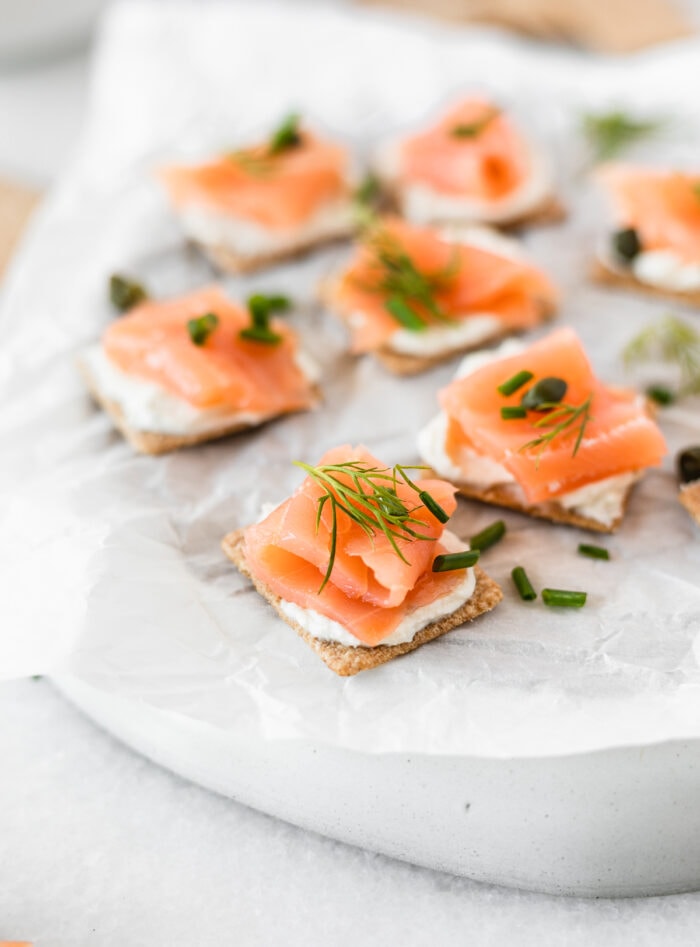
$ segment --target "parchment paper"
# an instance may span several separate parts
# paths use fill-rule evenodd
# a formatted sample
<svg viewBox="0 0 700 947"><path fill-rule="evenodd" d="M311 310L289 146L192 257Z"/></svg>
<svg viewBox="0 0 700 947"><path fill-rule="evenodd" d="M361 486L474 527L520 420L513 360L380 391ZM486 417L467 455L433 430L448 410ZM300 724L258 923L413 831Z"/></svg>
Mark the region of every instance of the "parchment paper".
<svg viewBox="0 0 700 947"><path fill-rule="evenodd" d="M348 248L339 246L249 279L224 280L234 297L255 288L289 292L300 304L291 318L326 371L323 408L217 444L161 458L137 457L90 403L75 372L74 357L113 317L106 301L106 277L116 269L138 274L156 294L175 294L214 278L199 256L186 249L151 173L160 162L243 141L295 106L366 154L371 142L420 119L459 91L485 86L536 128L555 156L560 190L571 212L567 224L528 235L528 249L564 289L563 320L577 327L602 378L623 381L619 350L640 328L669 309L662 303L594 288L586 280L588 257L604 222L583 168L587 154L576 129L580 110L615 103L672 119L663 137L636 152L641 157L698 161L697 68L700 46L689 42L614 63L540 49L492 32L450 30L414 21L299 4L173 5L130 3L114 10L104 25L96 59L90 120L73 166L40 214L9 279L2 311L0 449L0 674L71 673L99 687L221 727L271 739L308 737L362 750L518 756L537 756L700 736L700 534L678 503L671 459L637 488L624 528L610 541L611 563L589 562L575 553L584 534L507 514L508 537L483 557L483 565L504 587L507 599L494 613L380 669L344 681L331 673L235 572L218 548L223 534L254 519L262 502L279 502L300 480L291 458L315 460L334 443L363 442L388 463L416 461L415 432L436 410L435 392L452 376L454 364L410 380L389 377L369 359L355 360L344 354L344 331L315 303L314 284L343 260ZM510 568L524 563L536 585L587 589L590 601L580 613L520 603L509 584ZM661 416L671 450L700 440L699 405L686 402ZM464 501L455 530L466 537L502 514Z"/></svg>

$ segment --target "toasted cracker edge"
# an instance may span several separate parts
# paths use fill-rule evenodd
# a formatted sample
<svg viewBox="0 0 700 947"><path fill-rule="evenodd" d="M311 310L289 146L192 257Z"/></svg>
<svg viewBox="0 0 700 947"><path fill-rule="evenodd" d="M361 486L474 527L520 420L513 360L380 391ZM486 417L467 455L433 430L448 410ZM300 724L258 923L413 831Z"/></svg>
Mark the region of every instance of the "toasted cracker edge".
<svg viewBox="0 0 700 947"><path fill-rule="evenodd" d="M632 272L626 273L619 272L610 268L597 257L592 260L590 267L590 274L592 279L599 284L636 291L651 296L681 302L694 306L700 306L700 290L689 292L675 291L651 286L637 279Z"/></svg>
<svg viewBox="0 0 700 947"><path fill-rule="evenodd" d="M216 268L225 272L236 274L249 273L279 263L295 259L321 246L339 241L351 236L353 232L351 225L335 229L324 234L299 240L299 242L290 247L270 252L249 255L237 252L223 245L209 245L197 241L193 241Z"/></svg>
<svg viewBox="0 0 700 947"><path fill-rule="evenodd" d="M94 377L83 359L78 359L78 368L93 399L108 415L117 429L134 449L138 452L154 456L220 439L232 434L254 429L268 422L291 412L270 414L254 424L231 422L209 431L182 435L137 430L130 426L119 403L106 397L101 391ZM318 385L314 385L312 390L314 397L317 401L321 399L321 392Z"/></svg>
<svg viewBox="0 0 700 947"><path fill-rule="evenodd" d="M479 568L475 567L476 587L470 599L452 613L427 625L409 642L392 646L380 645L373 647L354 647L317 639L281 611L281 599L266 586L254 578L248 570L243 549L245 529L239 529L224 537L221 548L243 575L251 579L256 589L273 607L281 618L317 653L330 669L340 676L351 676L361 671L371 669L409 652L492 609L502 600L503 594L498 584Z"/></svg>
<svg viewBox="0 0 700 947"><path fill-rule="evenodd" d="M681 487L679 494L679 501L686 509L700 526L700 481L696 481L688 484Z"/></svg>
<svg viewBox="0 0 700 947"><path fill-rule="evenodd" d="M634 483L628 487L623 502L623 511L611 524L607 525L566 508L552 501L538 504L526 504L506 485L496 485L486 488L480 488L464 483L456 483L459 493L467 498L517 511L536 518L602 533L614 533L622 522Z"/></svg>

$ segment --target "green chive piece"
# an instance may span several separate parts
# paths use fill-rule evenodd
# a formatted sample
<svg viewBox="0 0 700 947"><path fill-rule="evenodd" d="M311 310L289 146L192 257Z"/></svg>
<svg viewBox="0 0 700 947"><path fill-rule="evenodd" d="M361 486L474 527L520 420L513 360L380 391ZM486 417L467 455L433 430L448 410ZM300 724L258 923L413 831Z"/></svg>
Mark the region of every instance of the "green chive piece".
<svg viewBox="0 0 700 947"><path fill-rule="evenodd" d="M273 295L255 294L250 296L247 303L253 325L262 328L268 328L270 315L274 312L288 311L291 307L291 301L288 296L280 295Z"/></svg>
<svg viewBox="0 0 700 947"><path fill-rule="evenodd" d="M470 538L470 545L473 550L478 550L482 552L494 545L502 539L506 532L506 526L504 520L498 520Z"/></svg>
<svg viewBox="0 0 700 947"><path fill-rule="evenodd" d="M411 331L420 331L425 329L426 325L422 318L408 305L404 299L398 296L393 296L384 303L385 307L400 324Z"/></svg>
<svg viewBox="0 0 700 947"><path fill-rule="evenodd" d="M469 568L473 567L478 561L480 554L480 550L466 550L462 552L450 554L439 555L433 560L432 569L433 572L443 572Z"/></svg>
<svg viewBox="0 0 700 947"><path fill-rule="evenodd" d="M440 523L447 523L450 517L447 513L427 491L420 491L418 495L424 506L437 518Z"/></svg>
<svg viewBox="0 0 700 947"><path fill-rule="evenodd" d="M513 394L520 388L534 377L533 373L527 370L523 370L518 372L506 381L497 387L498 392L504 396L509 396Z"/></svg>
<svg viewBox="0 0 700 947"><path fill-rule="evenodd" d="M273 345L279 344L282 340L282 336L266 327L258 326L253 326L243 329L239 333L240 337L250 341Z"/></svg>
<svg viewBox="0 0 700 947"><path fill-rule="evenodd" d="M649 399L661 406L668 406L674 403L676 399L675 393L667 387L659 385L651 385L646 390L646 394Z"/></svg>
<svg viewBox="0 0 700 947"><path fill-rule="evenodd" d="M539 381L524 394L521 400L521 406L530 410L539 410L544 406L549 406L559 403L564 397L568 388L567 382L562 379L555 377L546 377Z"/></svg>
<svg viewBox="0 0 700 947"><path fill-rule="evenodd" d="M531 601L537 599L537 594L532 585L523 567L519 566L512 569L511 576L513 581L522 600L527 601Z"/></svg>
<svg viewBox="0 0 700 947"><path fill-rule="evenodd" d="M127 311L148 298L148 294L144 286L140 283L120 274L114 274L110 277L109 284L109 297L112 304L116 309L122 312Z"/></svg>
<svg viewBox="0 0 700 947"><path fill-rule="evenodd" d="M601 560L609 560L610 556L609 552L606 548L590 544L582 543L578 545L578 552L582 555Z"/></svg>
<svg viewBox="0 0 700 947"><path fill-rule="evenodd" d="M301 134L299 130L300 117L297 113L292 113L286 117L270 138L268 149L269 155L275 155L295 147L301 144L302 138Z"/></svg>
<svg viewBox="0 0 700 947"><path fill-rule="evenodd" d="M585 605L587 598L587 593L585 592L544 588L542 591L542 599L545 605L549 606L579 608Z"/></svg>
<svg viewBox="0 0 700 947"><path fill-rule="evenodd" d="M198 346L203 346L210 335L219 324L219 319L217 315L213 313L207 313L199 317L192 319L187 322L187 328L191 341Z"/></svg>
<svg viewBox="0 0 700 947"><path fill-rule="evenodd" d="M490 123L500 114L498 109L492 108L487 111L483 117L470 123L458 124L451 129L452 136L460 138L474 138L481 134Z"/></svg>
<svg viewBox="0 0 700 947"><path fill-rule="evenodd" d="M521 406L502 406L500 409L501 418L505 420L518 419L522 419L527 417L527 409Z"/></svg>

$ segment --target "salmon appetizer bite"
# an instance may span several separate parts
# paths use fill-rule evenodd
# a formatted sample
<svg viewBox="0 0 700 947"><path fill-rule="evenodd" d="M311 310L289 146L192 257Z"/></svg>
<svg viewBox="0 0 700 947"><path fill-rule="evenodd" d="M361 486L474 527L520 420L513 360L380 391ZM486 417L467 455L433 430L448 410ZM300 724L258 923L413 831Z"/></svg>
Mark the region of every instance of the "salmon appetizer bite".
<svg viewBox="0 0 700 947"><path fill-rule="evenodd" d="M438 395L442 410L419 435L420 455L439 475L449 477L465 496L539 517L602 532L613 532L622 520L630 490L647 468L659 465L667 450L663 437L650 415L646 398L631 390L606 386L594 374L580 341L572 329L562 328L529 347L509 340L496 350L466 357L457 378Z"/></svg>
<svg viewBox="0 0 700 947"><path fill-rule="evenodd" d="M322 243L348 235L353 229L352 185L348 153L339 145L325 140L299 124L298 116L291 116L264 142L217 156L203 163L162 168L159 175L187 237L202 248L215 265L226 271L239 272L252 270L296 255Z"/></svg>
<svg viewBox="0 0 700 947"><path fill-rule="evenodd" d="M677 466L680 483L680 501L699 526L700 524L700 445L684 449L678 456Z"/></svg>
<svg viewBox="0 0 700 947"><path fill-rule="evenodd" d="M258 295L250 298L247 308L232 302L216 287L209 287L169 301L139 300L127 313L108 327L100 343L82 354L80 368L92 394L134 448L144 453L158 454L210 440L256 426L284 414L310 409L318 402L317 369L300 348L295 332L270 314L290 307L287 297Z"/></svg>
<svg viewBox="0 0 700 947"><path fill-rule="evenodd" d="M551 167L540 148L530 141L503 109L485 97L473 95L467 98L451 109L433 126L383 146L375 161L375 172L393 194L404 216L417 223L449 222L483 223L506 227L556 221L563 217L562 208L554 195Z"/></svg>
<svg viewBox="0 0 700 947"><path fill-rule="evenodd" d="M461 352L472 350L496 339L539 325L554 315L558 294L548 277L527 261L516 241L484 228L454 228L451 232L409 224L395 217L375 220L364 232L356 252L348 267L323 287L323 297L329 308L342 318L350 332L352 353L372 353L390 370L402 375L420 372Z"/></svg>
<svg viewBox="0 0 700 947"><path fill-rule="evenodd" d="M298 463L307 475L296 491L257 523L227 535L223 541L224 552L284 619L338 675L347 676L376 666L412 650L495 607L502 597L500 588L476 565L479 555L445 526L456 507L455 487L440 479L412 479L415 470L398 465L389 469L364 448L345 445L328 451L317 466Z"/></svg>
<svg viewBox="0 0 700 947"><path fill-rule="evenodd" d="M597 178L612 206L613 218L609 233L601 241L596 253L594 276L601 282L635 289L700 306L700 173L618 164L604 166L597 172Z"/></svg>

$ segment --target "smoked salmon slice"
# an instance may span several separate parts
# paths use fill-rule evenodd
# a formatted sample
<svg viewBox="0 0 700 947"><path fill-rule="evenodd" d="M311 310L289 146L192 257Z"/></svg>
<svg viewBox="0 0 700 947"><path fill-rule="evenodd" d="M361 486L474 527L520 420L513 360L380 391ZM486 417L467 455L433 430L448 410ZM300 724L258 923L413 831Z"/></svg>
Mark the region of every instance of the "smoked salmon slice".
<svg viewBox="0 0 700 947"><path fill-rule="evenodd" d="M325 203L348 196L348 156L344 149L304 131L297 146L271 155L265 144L225 155L201 164L169 166L161 169L159 176L176 208L182 209L194 205L222 215L251 222L269 230L291 230L305 222Z"/></svg>
<svg viewBox="0 0 700 947"><path fill-rule="evenodd" d="M494 460L512 474L531 504L547 501L602 479L659 465L666 452L663 436L647 412L645 402L635 391L606 386L596 378L580 341L572 329L563 327L516 355L492 361L473 372L452 382L439 396L440 403L448 418L448 429L445 447L448 457L459 467L461 451L470 451ZM527 410L525 417L503 418L501 409L520 408L524 391L546 378L557 378L566 382L566 392L561 402L540 410ZM509 395L502 394L498 388L520 372L532 373L529 383ZM573 410L578 412L559 433L544 442L540 439L572 415Z"/></svg>
<svg viewBox="0 0 700 947"><path fill-rule="evenodd" d="M352 351L358 353L373 351L391 343L392 336L404 326L391 311L391 301L403 286L396 278L397 269L403 265L404 300L420 320L415 330L417 336L426 329L453 326L475 315L493 314L508 332L526 329L538 324L556 309L558 293L547 276L529 263L503 256L477 246L448 239L437 229L412 225L397 218L387 218L378 222L368 233L348 267L335 282L329 294L329 304L343 316L350 328ZM428 289L433 308L425 303L421 286L416 290L416 274ZM416 272L406 279L406 262Z"/></svg>
<svg viewBox="0 0 700 947"><path fill-rule="evenodd" d="M403 557L398 555L379 528L370 536L348 515L338 514L335 562L329 580L320 590L329 562L333 522L329 504L324 505L318 518L319 500L325 491L310 475L292 495L261 521L245 529L244 549L247 566L254 579L283 600L323 615L338 623L365 645L375 646L388 636L409 612L449 594L464 580L465 569L433 573L432 564L437 555L446 551L441 542L444 525L420 500L416 491L399 480L394 488L398 497L417 520L420 539L399 539L398 545ZM367 468L387 470L366 448L345 445L326 452L320 465L358 463ZM441 479L415 480L417 490L427 491L449 517L456 507L455 488Z"/></svg>
<svg viewBox="0 0 700 947"><path fill-rule="evenodd" d="M240 331L250 325L250 316L243 308L230 301L217 287L207 287L180 298L167 301L145 301L109 326L103 337L103 347L108 359L129 376L156 384L172 395L201 410L215 409L272 414L291 412L311 406L315 401L313 385L297 362L298 341L294 332L279 320L273 320L272 327L281 339L278 344L266 344L241 338ZM219 322L203 344L194 344L187 323L208 314L214 314Z"/></svg>
<svg viewBox="0 0 700 947"><path fill-rule="evenodd" d="M403 183L421 183L442 194L475 198L486 201L498 201L519 188L527 179L531 170L530 149L527 142L506 114L486 98L474 96L465 100L447 113L435 126L404 140L400 145L399 160L399 180Z"/></svg>
<svg viewBox="0 0 700 947"><path fill-rule="evenodd" d="M620 164L611 164L600 168L596 176L611 198L618 227L635 229L643 250L670 249L686 262L700 262L700 174L680 171Z"/></svg>

